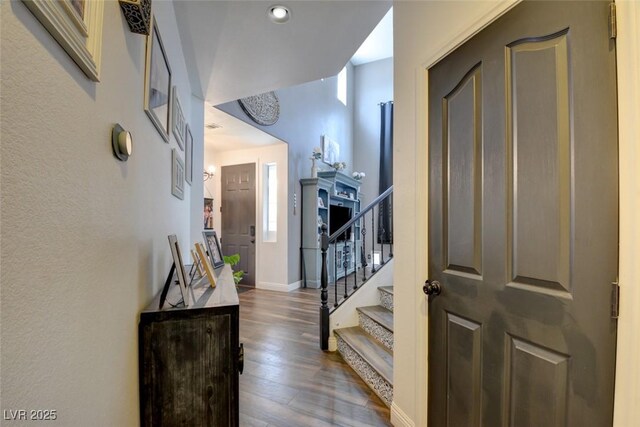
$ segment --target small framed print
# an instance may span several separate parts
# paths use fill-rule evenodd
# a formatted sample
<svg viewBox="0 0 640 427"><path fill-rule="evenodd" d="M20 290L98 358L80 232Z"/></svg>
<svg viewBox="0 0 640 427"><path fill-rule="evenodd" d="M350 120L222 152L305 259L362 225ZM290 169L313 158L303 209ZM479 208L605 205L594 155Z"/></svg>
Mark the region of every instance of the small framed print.
<svg viewBox="0 0 640 427"><path fill-rule="evenodd" d="M189 306L189 296L187 288L189 284L187 281L187 276L179 246L178 241L176 235L169 235L168 238L173 260L177 274L177 281L180 288L184 303L184 307Z"/></svg>
<svg viewBox="0 0 640 427"><path fill-rule="evenodd" d="M322 145L323 153L322 161L328 165L332 165L339 160L340 152L340 147L338 143L332 140L325 135L323 137L323 141Z"/></svg>
<svg viewBox="0 0 640 427"><path fill-rule="evenodd" d="M173 85L172 94L172 130L177 142L180 149L184 151L184 141L186 130L186 123L180 101L179 99L177 87Z"/></svg>
<svg viewBox="0 0 640 427"><path fill-rule="evenodd" d="M184 199L184 191L185 185L184 174L184 163L180 157L176 149L172 149L172 189L171 191L174 196L182 200Z"/></svg>
<svg viewBox="0 0 640 427"><path fill-rule="evenodd" d="M185 138L185 179L187 183L191 185L192 181L193 173L193 137L189 126L187 123L186 127Z"/></svg>
<svg viewBox="0 0 640 427"><path fill-rule="evenodd" d="M153 27L151 33L147 38L145 74L144 109L146 113L164 140L169 143L169 122L171 86L171 69L165 51L157 25L154 18Z"/></svg>
<svg viewBox="0 0 640 427"><path fill-rule="evenodd" d="M216 281L213 267L212 267L206 254L204 246L200 243L196 243L195 247L201 263L208 279L211 287L216 287Z"/></svg>
<svg viewBox="0 0 640 427"><path fill-rule="evenodd" d="M211 262L214 268L218 268L224 266L225 262L222 253L221 248L216 232L212 230L203 231L203 235L208 251Z"/></svg>

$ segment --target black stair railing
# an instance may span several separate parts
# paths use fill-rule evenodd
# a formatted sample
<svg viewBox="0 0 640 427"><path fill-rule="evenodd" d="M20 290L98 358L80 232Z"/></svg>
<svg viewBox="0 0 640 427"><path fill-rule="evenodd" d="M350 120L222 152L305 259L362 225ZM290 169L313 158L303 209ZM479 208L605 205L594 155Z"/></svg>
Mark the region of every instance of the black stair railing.
<svg viewBox="0 0 640 427"><path fill-rule="evenodd" d="M320 346L322 350L328 350L329 326L329 317L332 312L351 296L385 264L393 257L393 205L392 200L393 186L391 186L364 209L358 213L339 229L328 236L326 223L322 225L320 238L321 260Z"/></svg>

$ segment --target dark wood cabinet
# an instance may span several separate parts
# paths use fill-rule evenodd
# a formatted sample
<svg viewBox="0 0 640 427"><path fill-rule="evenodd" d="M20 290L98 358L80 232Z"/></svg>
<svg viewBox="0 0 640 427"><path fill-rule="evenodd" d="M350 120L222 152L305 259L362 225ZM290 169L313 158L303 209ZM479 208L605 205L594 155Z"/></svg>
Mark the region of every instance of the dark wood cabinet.
<svg viewBox="0 0 640 427"><path fill-rule="evenodd" d="M205 282L190 288L191 302L188 307L173 308L168 304L162 309L158 309L159 297L140 314L139 331L140 410L141 426L239 426L239 374L242 368L242 350L239 341L239 312L238 297L229 266L224 266L220 272L216 288L212 288ZM166 301L176 301L181 299L178 286L172 286Z"/></svg>

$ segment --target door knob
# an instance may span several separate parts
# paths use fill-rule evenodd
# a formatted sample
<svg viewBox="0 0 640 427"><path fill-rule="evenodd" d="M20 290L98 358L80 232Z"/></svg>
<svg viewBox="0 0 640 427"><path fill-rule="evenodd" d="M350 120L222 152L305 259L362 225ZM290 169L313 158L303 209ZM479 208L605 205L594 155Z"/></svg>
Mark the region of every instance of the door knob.
<svg viewBox="0 0 640 427"><path fill-rule="evenodd" d="M423 292L427 295L429 296L434 295L439 295L441 292L441 286L439 282L435 280L434 281L428 280L427 279L423 287Z"/></svg>

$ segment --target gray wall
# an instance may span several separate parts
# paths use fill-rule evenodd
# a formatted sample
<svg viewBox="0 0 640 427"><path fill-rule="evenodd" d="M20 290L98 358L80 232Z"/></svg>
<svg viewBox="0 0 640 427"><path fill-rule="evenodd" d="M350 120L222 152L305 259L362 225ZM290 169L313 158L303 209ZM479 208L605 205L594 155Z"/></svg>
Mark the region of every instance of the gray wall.
<svg viewBox="0 0 640 427"><path fill-rule="evenodd" d="M362 207L366 206L379 195L378 185L379 173L380 139L380 110L379 103L393 100L393 58L388 58L355 67L354 136L354 171L365 172L366 176L362 181L361 192Z"/></svg>
<svg viewBox="0 0 640 427"><path fill-rule="evenodd" d="M171 196L171 149L178 147L174 137L166 144L143 111L145 56L145 37L131 33L117 2L104 1L101 78L99 84L89 80L21 1L1 1L0 6L2 51L0 91L2 95L1 126L1 216L1 321L2 409L57 409L58 425L139 426L137 326L140 311L159 291L172 263L166 235L176 233L185 256L191 243L191 198L197 198L199 218L202 211L202 186L203 102L192 97L172 2L153 2L154 11L172 70L172 83L178 86L183 110L192 127L194 142L194 187L187 185L184 201ZM121 123L133 136L133 154L125 164L113 158L110 132L114 123Z"/></svg>
<svg viewBox="0 0 640 427"><path fill-rule="evenodd" d="M289 169L288 190L289 195L288 206L288 279L290 284L301 279L300 264L301 190L299 179L310 177L311 167L310 155L314 147L321 146L321 135L326 135L340 144L340 158L347 163L347 173L351 173L353 166L354 68L349 63L347 67L348 97L346 108L336 97L337 77L332 77L276 91L280 101L280 119L272 126L261 126L250 120L235 101L216 106L220 109L272 135L288 144ZM294 214L294 193L298 199ZM329 169L327 164L319 164L320 168Z"/></svg>

